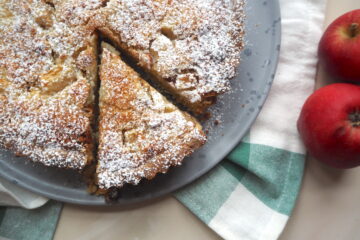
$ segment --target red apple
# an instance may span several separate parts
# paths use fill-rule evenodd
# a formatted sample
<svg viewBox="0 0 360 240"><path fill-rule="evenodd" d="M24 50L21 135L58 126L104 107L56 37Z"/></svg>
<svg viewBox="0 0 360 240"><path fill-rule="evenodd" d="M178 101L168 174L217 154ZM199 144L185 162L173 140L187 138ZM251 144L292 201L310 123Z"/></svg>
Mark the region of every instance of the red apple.
<svg viewBox="0 0 360 240"><path fill-rule="evenodd" d="M310 155L323 162L333 167L340 168L351 168L360 165L360 86L343 83L339 83L326 86L316 91L308 98L303 107L299 118L297 124L298 129L302 139Z"/></svg>
<svg viewBox="0 0 360 240"><path fill-rule="evenodd" d="M319 57L325 64L326 69L331 73L341 79L354 82L360 82L360 9L346 13L332 22L325 32L319 44Z"/></svg>

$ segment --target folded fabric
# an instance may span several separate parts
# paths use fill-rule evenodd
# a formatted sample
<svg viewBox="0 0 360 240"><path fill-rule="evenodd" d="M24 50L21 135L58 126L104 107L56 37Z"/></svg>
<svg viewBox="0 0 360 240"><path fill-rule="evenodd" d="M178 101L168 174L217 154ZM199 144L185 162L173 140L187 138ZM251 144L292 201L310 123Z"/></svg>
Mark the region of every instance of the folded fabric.
<svg viewBox="0 0 360 240"><path fill-rule="evenodd" d="M269 96L258 118L245 139L219 166L190 186L176 193L175 197L186 206L212 229L225 239L261 239L268 240L277 239L284 228L294 206L300 188L304 166L305 150L299 138L296 128L296 121L302 105L307 97L313 91L317 60L317 45L322 32L326 0L280 0L282 16L282 43L278 68Z"/></svg>
<svg viewBox="0 0 360 240"><path fill-rule="evenodd" d="M61 210L63 204L53 201L48 202L48 199L21 188L5 180L1 179L0 182L0 206L8 206L6 207L0 207L0 239L23 240L48 240L52 239Z"/></svg>
<svg viewBox="0 0 360 240"><path fill-rule="evenodd" d="M33 193L26 190L8 182L8 181L1 179L0 180L0 206L20 206L27 209L33 209L41 206L45 204L45 203L49 200L45 198Z"/></svg>
<svg viewBox="0 0 360 240"><path fill-rule="evenodd" d="M36 209L30 210L17 207L0 207L0 239L4 238L14 240L48 240L52 239L54 234L59 216L62 208L62 204L54 201L50 201L41 207Z"/></svg>

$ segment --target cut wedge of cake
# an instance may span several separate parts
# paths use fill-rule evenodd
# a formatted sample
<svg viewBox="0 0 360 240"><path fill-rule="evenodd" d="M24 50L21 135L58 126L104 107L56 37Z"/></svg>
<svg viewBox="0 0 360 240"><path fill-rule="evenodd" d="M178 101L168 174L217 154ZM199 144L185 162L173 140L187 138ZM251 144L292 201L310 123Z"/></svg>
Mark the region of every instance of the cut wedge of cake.
<svg viewBox="0 0 360 240"><path fill-rule="evenodd" d="M40 162L48 166L56 166L81 170L94 159L92 130L94 97L93 93L97 76L97 37L92 34L92 30L81 24L74 26L61 19L62 15L57 8L58 1L25 0L15 1L0 0L0 7L0 145L11 150L19 156L26 156L36 162Z"/></svg>
<svg viewBox="0 0 360 240"><path fill-rule="evenodd" d="M100 70L100 99L99 140L97 174L97 183L101 191L113 187L121 187L127 183L137 185L142 178L151 179L158 173L165 173L170 166L180 165L184 158L205 143L206 139L201 126L193 117L177 108L139 76L136 72L124 63L117 52L107 44L103 43Z"/></svg>
<svg viewBox="0 0 360 240"><path fill-rule="evenodd" d="M243 32L244 19L243 12L243 1L239 0L234 1L222 0L160 0L154 1L132 0L110 0L90 21L93 26L99 29L102 33L131 57L148 72L165 88L182 103L187 106L195 113L202 113L215 102L216 96L230 90L229 80L235 76L236 68L239 63L241 51L244 43Z"/></svg>

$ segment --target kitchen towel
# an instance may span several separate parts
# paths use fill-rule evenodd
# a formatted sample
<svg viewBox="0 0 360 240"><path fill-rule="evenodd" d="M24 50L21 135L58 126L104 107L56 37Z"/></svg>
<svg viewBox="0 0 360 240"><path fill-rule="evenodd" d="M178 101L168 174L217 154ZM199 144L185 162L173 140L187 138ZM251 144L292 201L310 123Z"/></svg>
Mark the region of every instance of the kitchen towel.
<svg viewBox="0 0 360 240"><path fill-rule="evenodd" d="M280 0L282 19L282 42L279 63L277 71L270 94L261 112L246 138L224 161L208 174L189 187L182 190L175 194L176 198L186 206L197 216L224 239L267 240L277 239L283 230L295 204L301 184L304 166L305 150L298 135L296 127L296 121L306 97L312 93L315 81L317 60L317 46L322 33L325 11L326 0Z"/></svg>
<svg viewBox="0 0 360 240"><path fill-rule="evenodd" d="M0 207L0 239L19 240L48 240L52 239L54 234L59 216L61 212L62 207L61 203L54 201L48 201L46 204L39 208L31 210L18 207Z"/></svg>
<svg viewBox="0 0 360 240"><path fill-rule="evenodd" d="M37 208L43 205L47 202L47 199L17 186L7 181L0 179L0 206L20 206L27 209L32 209Z"/></svg>
<svg viewBox="0 0 360 240"><path fill-rule="evenodd" d="M176 193L175 197L224 239L263 239L270 240L278 238L286 223L294 206L300 187L303 173L305 150L296 131L296 121L302 105L306 98L313 91L317 59L316 55L317 45L321 35L325 11L326 0L280 0L282 16L282 43L278 68L269 96L259 116L248 135L236 149L219 165L209 173L188 187ZM61 208L61 204L52 201L35 210L29 210L11 207L0 207L0 237L12 239L33 239L46 240L52 238ZM4 181L6 187L0 187L0 199L8 199L0 204L17 205L29 208L42 205L47 200L30 194L25 191L19 195L16 189ZM27 228L23 226L33 226Z"/></svg>

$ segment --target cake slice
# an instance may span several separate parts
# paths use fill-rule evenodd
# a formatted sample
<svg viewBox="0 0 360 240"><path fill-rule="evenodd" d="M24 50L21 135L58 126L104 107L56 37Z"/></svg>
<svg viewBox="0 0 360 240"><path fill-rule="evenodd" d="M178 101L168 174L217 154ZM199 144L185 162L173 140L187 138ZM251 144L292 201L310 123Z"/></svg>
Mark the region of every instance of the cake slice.
<svg viewBox="0 0 360 240"><path fill-rule="evenodd" d="M128 183L136 185L142 179L153 179L157 173L165 173L170 166L180 165L185 157L190 154L205 143L206 138L199 123L187 113L181 111L167 100L144 80L131 68L124 63L116 50L103 42L100 69L100 101L99 138L97 174L97 183L101 191L114 187L119 188Z"/></svg>
<svg viewBox="0 0 360 240"><path fill-rule="evenodd" d="M160 0L154 1L132 0L110 0L105 7L101 8L91 22L96 28L149 73L180 102L196 113L202 113L215 102L218 95L230 90L230 79L235 76L236 70L240 60L240 53L243 48L244 40L244 26L243 1L213 0Z"/></svg>
<svg viewBox="0 0 360 240"><path fill-rule="evenodd" d="M0 142L1 146L10 150L19 156L25 156L36 162L51 166L81 170L94 160L94 149L92 125L94 120L93 114L94 104L94 92L97 76L97 37L84 25L72 26L62 21L57 18L56 2L39 0L29 1L24 0L18 1L5 0L0 2Z"/></svg>

